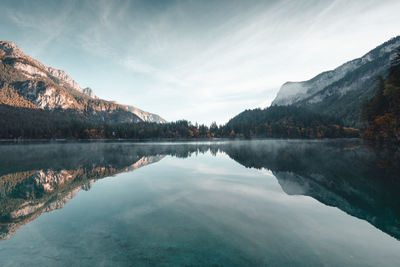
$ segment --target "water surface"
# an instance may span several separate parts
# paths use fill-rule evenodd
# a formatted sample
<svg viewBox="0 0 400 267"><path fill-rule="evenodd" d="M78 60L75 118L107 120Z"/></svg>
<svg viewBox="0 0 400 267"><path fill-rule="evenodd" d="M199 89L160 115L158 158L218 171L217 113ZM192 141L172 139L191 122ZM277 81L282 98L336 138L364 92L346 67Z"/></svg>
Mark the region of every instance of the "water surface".
<svg viewBox="0 0 400 267"><path fill-rule="evenodd" d="M398 156L395 152L368 148L358 140L300 141L267 140L205 143L88 143L5 145L0 146L0 246L0 266L125 266L162 265L286 266L400 266L400 185Z"/></svg>

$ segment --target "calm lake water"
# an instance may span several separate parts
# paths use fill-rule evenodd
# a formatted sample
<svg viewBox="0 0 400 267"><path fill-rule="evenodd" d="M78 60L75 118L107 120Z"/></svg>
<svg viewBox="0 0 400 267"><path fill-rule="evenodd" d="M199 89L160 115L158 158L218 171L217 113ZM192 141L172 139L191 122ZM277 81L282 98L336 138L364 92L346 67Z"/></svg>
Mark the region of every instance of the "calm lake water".
<svg viewBox="0 0 400 267"><path fill-rule="evenodd" d="M85 143L0 145L0 266L152 266L156 265L233 266L400 266L400 173L398 152L371 149L356 140L302 141L265 140L203 143Z"/></svg>

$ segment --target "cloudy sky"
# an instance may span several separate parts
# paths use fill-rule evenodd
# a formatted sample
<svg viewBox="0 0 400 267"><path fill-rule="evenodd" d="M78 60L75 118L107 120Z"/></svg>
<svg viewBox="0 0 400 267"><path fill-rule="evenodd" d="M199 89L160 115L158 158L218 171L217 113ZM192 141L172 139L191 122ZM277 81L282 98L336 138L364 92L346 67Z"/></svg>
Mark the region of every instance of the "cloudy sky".
<svg viewBox="0 0 400 267"><path fill-rule="evenodd" d="M186 119L196 122L208 124L212 121L223 123L244 109L269 106L283 82L306 80L325 70L332 69L347 61L360 56L387 40L400 34L400 0L361 0L315 1L311 0L279 1L191 0L183 1L152 0L134 1L72 1L34 1L2 0L0 4L0 39L15 42L28 54L46 64L66 71L83 87L90 86L100 98L133 105L158 114L168 120Z"/></svg>

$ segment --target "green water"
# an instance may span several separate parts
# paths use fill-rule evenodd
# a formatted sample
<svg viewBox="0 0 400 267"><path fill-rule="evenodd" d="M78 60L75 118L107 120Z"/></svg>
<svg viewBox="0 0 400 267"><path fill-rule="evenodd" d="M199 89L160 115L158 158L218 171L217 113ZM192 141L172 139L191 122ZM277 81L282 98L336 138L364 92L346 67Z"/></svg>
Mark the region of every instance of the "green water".
<svg viewBox="0 0 400 267"><path fill-rule="evenodd" d="M398 151L370 149L358 140L300 141L267 140L205 143L89 143L0 145L0 266L203 266L400 266L400 173Z"/></svg>

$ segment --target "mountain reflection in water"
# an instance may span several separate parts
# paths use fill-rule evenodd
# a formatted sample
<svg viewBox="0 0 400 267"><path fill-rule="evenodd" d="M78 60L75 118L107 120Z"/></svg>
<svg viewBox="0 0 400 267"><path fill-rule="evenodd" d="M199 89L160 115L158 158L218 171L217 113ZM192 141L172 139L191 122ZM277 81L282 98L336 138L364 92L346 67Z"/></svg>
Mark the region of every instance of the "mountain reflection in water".
<svg viewBox="0 0 400 267"><path fill-rule="evenodd" d="M223 152L240 164L250 168L267 169L273 173L285 193L291 195L303 195L311 197L326 205L336 207L351 215L366 221L395 238L400 239L400 197L398 193L400 188L399 169L399 153L388 150L375 150L367 147L358 140L304 141L264 140L266 141L243 141L200 143L92 143L7 145L0 146L0 240L8 239L22 226L37 218L44 213L63 208L80 190L89 190L95 182L99 179L134 170L159 161L166 156L185 157L209 151L214 155L218 152Z"/></svg>

